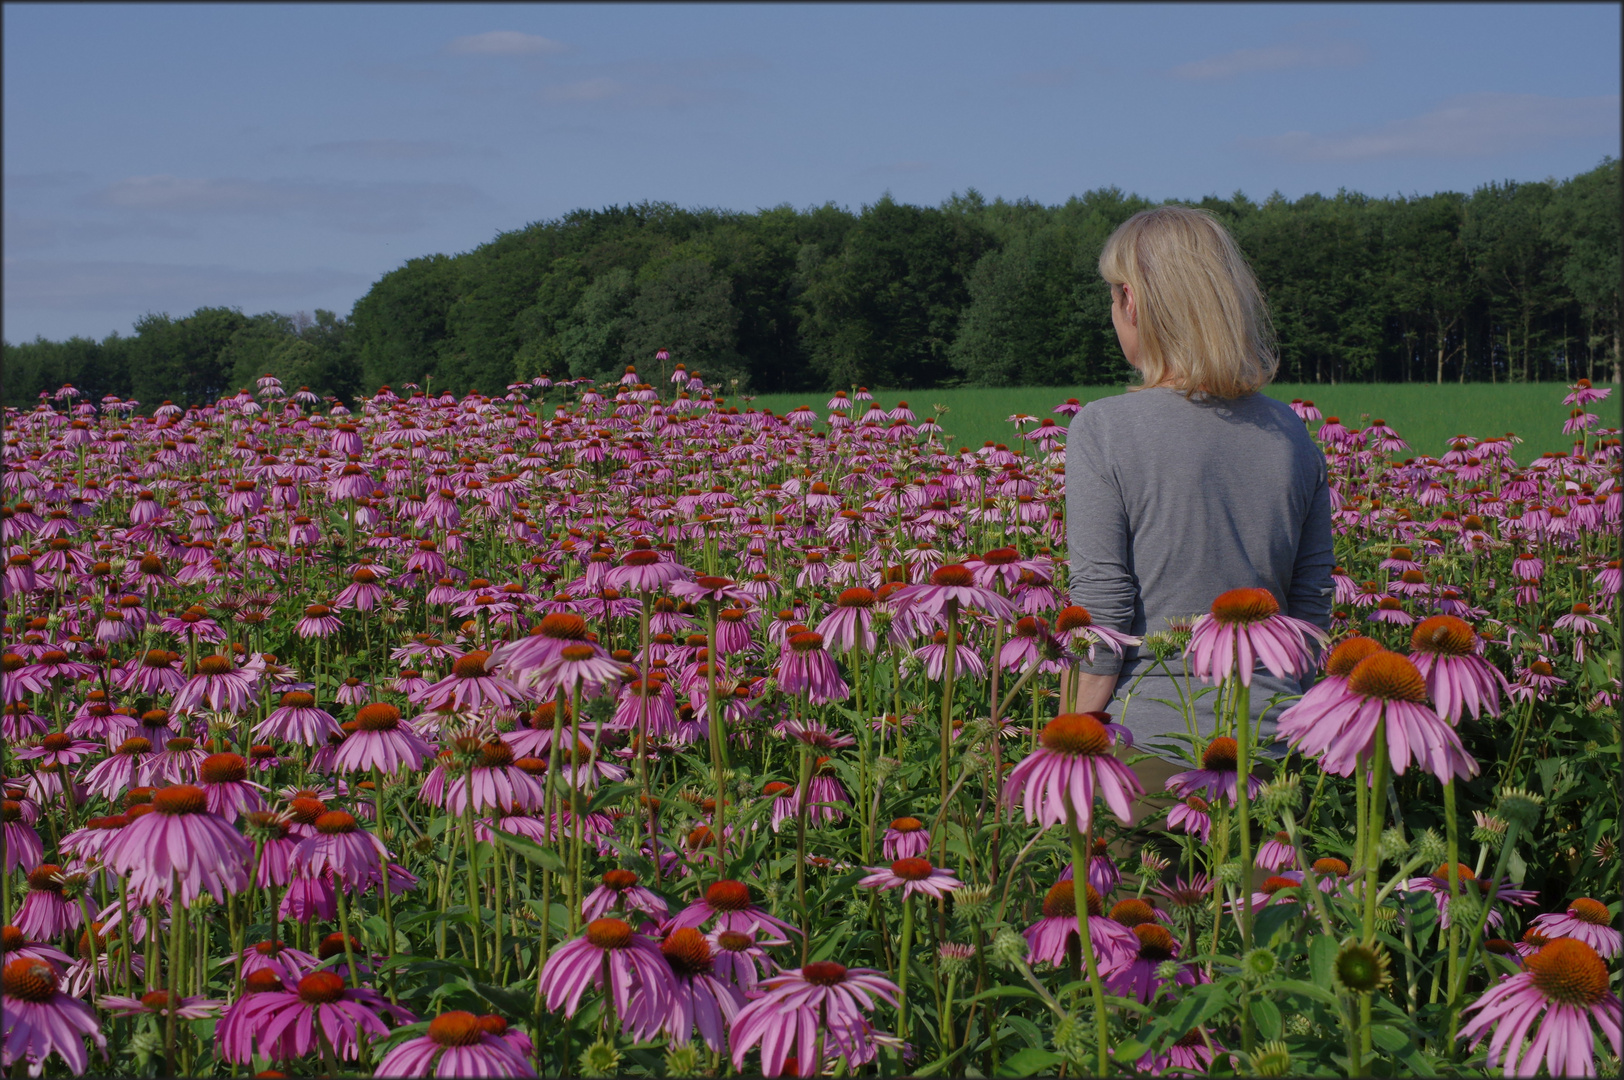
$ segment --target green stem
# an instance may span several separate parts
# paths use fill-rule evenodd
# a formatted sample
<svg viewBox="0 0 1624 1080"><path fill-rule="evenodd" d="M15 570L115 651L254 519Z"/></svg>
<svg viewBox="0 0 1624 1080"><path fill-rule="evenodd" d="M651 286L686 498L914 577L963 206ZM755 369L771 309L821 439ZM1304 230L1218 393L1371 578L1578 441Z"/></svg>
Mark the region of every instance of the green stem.
<svg viewBox="0 0 1624 1080"><path fill-rule="evenodd" d="M1235 687L1234 697L1238 732L1237 749L1236 803L1239 821L1240 855L1242 879L1240 884L1243 897L1241 932L1243 951L1252 947L1253 893L1250 886L1252 866L1251 821L1249 792L1251 731L1250 726L1249 686L1242 683Z"/></svg>
<svg viewBox="0 0 1624 1080"><path fill-rule="evenodd" d="M911 898L904 894L902 901L902 923L898 971L899 1006L898 1017L898 1038L906 1040L908 1028L908 1003L907 994L914 919Z"/></svg>
<svg viewBox="0 0 1624 1080"><path fill-rule="evenodd" d="M1385 815L1385 795L1388 767L1385 713L1376 726L1372 766L1372 789L1369 804L1370 819L1366 839L1369 847L1365 854L1364 943L1368 946L1374 942L1376 926L1375 919L1377 903L1377 881L1381 859L1380 841Z"/></svg>
<svg viewBox="0 0 1624 1080"><path fill-rule="evenodd" d="M1088 986L1093 1000L1097 1043L1097 1076L1109 1075L1108 1021L1099 971L1088 925L1089 910L1087 900L1087 870L1092 841L1091 829L1087 837L1077 831L1077 809L1070 805L1070 794L1066 795L1073 870L1074 892L1074 906L1077 914L1079 938L1086 966Z"/></svg>

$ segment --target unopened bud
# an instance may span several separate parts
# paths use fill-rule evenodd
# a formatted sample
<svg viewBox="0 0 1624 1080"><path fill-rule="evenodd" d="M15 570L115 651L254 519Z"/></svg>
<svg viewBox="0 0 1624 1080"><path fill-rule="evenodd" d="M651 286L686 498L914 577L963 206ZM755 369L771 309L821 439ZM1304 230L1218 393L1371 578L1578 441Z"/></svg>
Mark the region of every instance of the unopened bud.
<svg viewBox="0 0 1624 1080"><path fill-rule="evenodd" d="M1028 948L1027 942L1021 934L1008 926L998 932L991 945L990 954L995 963L1005 966L1013 966L1024 963Z"/></svg>
<svg viewBox="0 0 1624 1080"><path fill-rule="evenodd" d="M1408 851L1410 846L1402 830L1396 827L1389 827L1383 831L1378 841L1378 850L1380 858L1384 861L1395 860L1400 858Z"/></svg>
<svg viewBox="0 0 1624 1080"><path fill-rule="evenodd" d="M1447 857L1447 844L1444 838L1434 829L1429 828L1414 841L1414 853L1425 865L1437 865Z"/></svg>

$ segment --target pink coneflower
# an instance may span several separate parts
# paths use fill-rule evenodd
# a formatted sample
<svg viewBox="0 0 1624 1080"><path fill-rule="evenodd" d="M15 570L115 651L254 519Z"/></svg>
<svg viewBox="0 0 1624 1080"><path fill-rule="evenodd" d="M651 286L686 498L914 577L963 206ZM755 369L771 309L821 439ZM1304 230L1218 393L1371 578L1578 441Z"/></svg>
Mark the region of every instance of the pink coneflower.
<svg viewBox="0 0 1624 1080"><path fill-rule="evenodd" d="M264 803L259 793L265 790L262 786L248 781L248 767L245 759L234 753L225 752L207 756L197 766L197 778L206 795L208 811L231 823L243 814L263 809Z"/></svg>
<svg viewBox="0 0 1624 1080"><path fill-rule="evenodd" d="M497 809L519 811L541 807L545 797L543 785L528 773L517 760L512 749L498 737L482 743L472 739L477 756L466 772L455 776L446 788L442 799L432 799L452 814L461 817L471 797L474 810L482 813Z"/></svg>
<svg viewBox="0 0 1624 1080"><path fill-rule="evenodd" d="M385 593L384 588L377 583L379 576L377 569L363 565L352 571L351 584L345 587L334 599L331 607L336 610L343 610L353 608L363 611L369 611L376 607Z"/></svg>
<svg viewBox="0 0 1624 1080"><path fill-rule="evenodd" d="M655 592L676 581L686 579L692 572L677 562L665 560L661 553L647 546L647 541L639 541L622 558L619 566L609 570L605 576L605 585L621 590Z"/></svg>
<svg viewBox="0 0 1624 1080"><path fill-rule="evenodd" d="M878 889L902 888L904 901L916 893L938 899L963 886L951 870L933 866L926 858L906 857L893 861L890 867L867 867L869 874L858 882L859 886Z"/></svg>
<svg viewBox="0 0 1624 1080"><path fill-rule="evenodd" d="M1234 806L1237 796L1238 768L1238 745L1235 739L1225 736L1220 736L1212 740L1203 752L1200 768L1171 775L1166 782L1166 789L1181 798L1200 793L1209 803L1227 799ZM1262 781L1254 774L1248 777L1248 798L1255 798L1262 786Z"/></svg>
<svg viewBox="0 0 1624 1080"><path fill-rule="evenodd" d="M1606 1037L1615 1056L1624 1054L1624 1007L1610 990L1606 964L1590 945L1572 938L1554 940L1524 960L1526 970L1505 977L1464 1010L1477 1013L1459 1032L1475 1046L1492 1030L1493 1034L1485 1060L1490 1069L1497 1067L1502 1054L1506 1056L1505 1075L1534 1075L1542 1062L1552 1076L1595 1075L1593 1021ZM1529 1043L1523 1042L1537 1020L1540 1025Z"/></svg>
<svg viewBox="0 0 1624 1080"><path fill-rule="evenodd" d="M414 771L422 767L423 762L436 756L433 747L402 722L399 708L385 703L373 703L360 707L355 718L356 729L336 748L332 762L334 768L341 772L370 772L374 767L391 776L403 768Z"/></svg>
<svg viewBox="0 0 1624 1080"><path fill-rule="evenodd" d="M779 932L779 936L767 940L774 944L786 942L781 933L801 933L798 928L776 918L754 904L749 887L742 882L724 878L711 885L702 897L693 902L672 920L672 927L701 926L715 916L714 930L730 930L752 934L762 930L769 933Z"/></svg>
<svg viewBox="0 0 1624 1080"><path fill-rule="evenodd" d="M1197 796L1188 796L1181 802L1171 807L1168 814L1167 823L1169 829L1180 831L1199 838L1203 844L1207 843L1212 825L1209 802Z"/></svg>
<svg viewBox="0 0 1624 1080"><path fill-rule="evenodd" d="M313 604L306 607L303 616L295 625L295 633L302 638L326 638L342 628L342 621L332 613L332 609L322 604Z"/></svg>
<svg viewBox="0 0 1624 1080"><path fill-rule="evenodd" d="M25 1063L30 1076L40 1076L50 1055L57 1054L75 1076L83 1074L89 1063L84 1041L87 1035L107 1060L106 1041L94 1011L86 1004L59 991L61 973L50 961L25 956L7 960L0 976L6 1020L3 1047L3 1063L8 1067L17 1062Z"/></svg>
<svg viewBox="0 0 1624 1080"><path fill-rule="evenodd" d="M850 688L841 677L836 662L823 648L823 637L816 632L803 631L789 635L781 655L778 676L780 690L794 696L806 690L813 705L845 700L850 695Z"/></svg>
<svg viewBox="0 0 1624 1080"><path fill-rule="evenodd" d="M1208 1074L1216 1057L1225 1052L1225 1048L1203 1028L1199 1026L1192 1029L1173 1043L1165 1054L1154 1054L1149 1051L1134 1064L1136 1071L1157 1075L1170 1072L1198 1075Z"/></svg>
<svg viewBox="0 0 1624 1080"><path fill-rule="evenodd" d="M42 840L33 827L23 820L22 803L18 800L7 798L0 805L0 841L4 845L3 862L0 867L8 876L20 868L26 872L31 871L43 861L44 852ZM86 830L82 829L64 838L64 849L77 852L78 846L74 841Z"/></svg>
<svg viewBox="0 0 1624 1080"><path fill-rule="evenodd" d="M1471 626L1462 620L1448 615L1439 615L1423 620L1412 633L1412 661L1424 679L1428 694L1436 704L1440 715L1454 724L1467 712L1475 718L1482 711L1499 716L1501 691L1510 689L1504 675L1480 655L1481 641Z"/></svg>
<svg viewBox="0 0 1624 1080"><path fill-rule="evenodd" d="M1074 880L1061 880L1050 888L1043 901L1041 919L1022 932L1028 944L1028 963L1045 963L1058 968L1077 968L1081 961ZM1101 894L1091 885L1085 885L1088 908L1088 924L1091 941L1101 971L1113 971L1135 958L1139 950L1139 940L1130 929L1104 915Z"/></svg>
<svg viewBox="0 0 1624 1080"><path fill-rule="evenodd" d="M1401 775L1412 761L1447 783L1452 777L1470 778L1478 773L1478 765L1464 749L1454 729L1426 704L1426 684L1413 663L1407 657L1379 650L1364 657L1352 667L1343 693L1311 702L1306 697L1281 715L1279 730L1307 755L1319 757L1324 770L1337 775L1352 776L1358 761L1372 753L1378 723L1385 721L1389 760L1395 773Z"/></svg>
<svg viewBox="0 0 1624 1080"><path fill-rule="evenodd" d="M255 680L252 675L237 668L229 657L218 655L199 658L193 677L176 693L171 706L172 711L180 712L202 707L221 712L242 712L254 698Z"/></svg>
<svg viewBox="0 0 1624 1080"><path fill-rule="evenodd" d="M668 906L659 895L640 885L636 873L622 869L612 869L604 872L599 886L586 896L583 902L583 918L589 922L614 913L640 912L661 923L669 918Z"/></svg>
<svg viewBox="0 0 1624 1080"><path fill-rule="evenodd" d="M296 972L284 978L276 969L264 966L248 969L245 962L242 993L225 1011L215 1029L215 1042L222 1057L231 1064L250 1064L257 1050L258 1056L274 1061L297 1057L292 1032L285 1027L271 1042L255 1046L256 1031L251 1015L254 1010L251 1004L257 994L286 992L285 981L296 982L306 972Z"/></svg>
<svg viewBox="0 0 1624 1080"><path fill-rule="evenodd" d="M1156 973L1162 962L1178 958L1180 946L1173 934L1157 922L1143 922L1131 928L1138 941L1137 953L1105 978L1105 988L1110 994L1135 997L1142 1003L1148 1004L1161 988L1169 984ZM1199 968L1190 963L1179 966L1171 985L1194 985L1208 980Z"/></svg>
<svg viewBox="0 0 1624 1080"><path fill-rule="evenodd" d="M84 777L88 791L113 801L128 788L145 785L149 778L152 744L150 739L144 736L132 736L122 740L109 756L94 766Z"/></svg>
<svg viewBox="0 0 1624 1080"><path fill-rule="evenodd" d="M283 983L295 983L304 975L315 969L319 962L317 957L279 941L266 940L247 947L241 954L244 976L263 970L272 971Z"/></svg>
<svg viewBox="0 0 1624 1080"><path fill-rule="evenodd" d="M1247 687L1259 662L1275 677L1296 679L1314 668L1314 655L1309 642L1325 645L1329 637L1315 625L1280 613L1279 603L1267 589L1246 588L1227 591L1213 601L1210 613L1196 620L1186 652L1192 674L1214 684L1234 675Z"/></svg>
<svg viewBox="0 0 1624 1080"><path fill-rule="evenodd" d="M1275 871L1294 864L1299 850L1292 844L1289 834L1285 832L1277 832L1274 837L1259 848L1255 861L1257 866L1266 870Z"/></svg>
<svg viewBox="0 0 1624 1080"><path fill-rule="evenodd" d="M197 770L206 756L205 752L196 745L196 739L184 736L168 738L163 749L150 762L149 782L153 784L169 784L188 783L195 780Z"/></svg>
<svg viewBox="0 0 1624 1080"><path fill-rule="evenodd" d="M415 702L436 709L474 710L486 706L501 708L510 706L524 695L519 687L501 676L492 674L486 666L492 654L484 650L473 650L458 658L453 664L451 674L421 691Z"/></svg>
<svg viewBox="0 0 1624 1080"><path fill-rule="evenodd" d="M764 971L773 971L775 967L761 946L767 942L759 941L754 933L714 929L705 937L712 949L713 971L719 979L735 987L747 996L753 995Z"/></svg>
<svg viewBox="0 0 1624 1080"><path fill-rule="evenodd" d="M100 749L96 743L78 739L66 733L52 733L44 736L38 744L21 746L14 749L13 756L20 761L37 761L35 768L57 773L65 766L74 766L92 753Z"/></svg>
<svg viewBox="0 0 1624 1080"><path fill-rule="evenodd" d="M1613 916L1605 904L1590 898L1579 898L1570 902L1565 912L1540 914L1532 920L1532 926L1551 939L1570 938L1582 941L1591 947L1604 959L1610 959L1624 950L1624 935L1612 928Z"/></svg>
<svg viewBox="0 0 1624 1080"><path fill-rule="evenodd" d="M893 819L882 839L882 855L893 860L923 856L929 850L930 837L922 822L917 818L906 816Z"/></svg>
<svg viewBox="0 0 1624 1080"><path fill-rule="evenodd" d="M625 668L599 646L588 641L566 642L540 667L527 672L522 684L530 687L540 696L551 697L561 690L571 695L579 687L586 696L595 696L607 687L612 687L624 677Z"/></svg>
<svg viewBox="0 0 1624 1080"><path fill-rule="evenodd" d="M1439 916L1439 927L1447 929L1451 923L1449 897L1448 864L1441 864L1429 876L1409 878L1404 885L1407 890L1433 893ZM1538 902L1538 891L1510 887L1508 883L1502 882L1494 890L1496 905L1504 903L1525 906ZM1456 877L1462 893L1474 887L1482 897L1486 898L1492 883L1479 877L1465 864L1456 864ZM1495 928L1503 924L1504 916L1499 906L1490 909L1485 926Z"/></svg>
<svg viewBox="0 0 1624 1080"><path fill-rule="evenodd" d="M927 678L933 681L942 679L946 669L948 634L946 630L935 630L929 643L913 651L913 656L922 661ZM986 667L977 650L968 645L961 634L958 638L955 656L955 671L958 675L976 679L986 677Z"/></svg>
<svg viewBox="0 0 1624 1080"><path fill-rule="evenodd" d="M588 924L582 937L558 947L549 957L541 973L539 991L545 993L547 1009L557 1012L562 1008L565 1017L573 1017L588 986L604 990L605 978L609 983L607 990L618 1016L636 1022L629 1016L634 992L640 999L637 1019L666 1014L672 979L670 969L655 940L635 932L626 921L606 916Z"/></svg>
<svg viewBox="0 0 1624 1080"><path fill-rule="evenodd" d="M364 705L370 697L370 688L366 682L352 675L341 682L335 692L335 701L342 705Z"/></svg>
<svg viewBox="0 0 1624 1080"><path fill-rule="evenodd" d="M291 862L294 871L312 879L329 870L338 880L355 889L363 889L378 879L380 858L387 854L384 844L374 834L361 829L355 817L346 811L330 810L318 817L313 825L317 833L301 841L293 853Z"/></svg>
<svg viewBox="0 0 1624 1080"><path fill-rule="evenodd" d="M527 1058L507 1040L488 1030L481 1017L465 1011L445 1012L430 1021L424 1035L406 1040L390 1050L376 1065L376 1075L394 1077L531 1077L536 1075Z"/></svg>
<svg viewBox="0 0 1624 1080"><path fill-rule="evenodd" d="M227 894L242 891L248 884L247 866L253 850L248 840L207 809L207 796L201 788L191 785L175 785L155 792L152 801L153 811L131 821L103 851L105 864L128 876L131 890L144 904L161 895L189 906L203 890L222 904ZM180 897L171 896L172 885L178 877L181 888Z"/></svg>
<svg viewBox="0 0 1624 1080"><path fill-rule="evenodd" d="M1532 699L1545 700L1568 681L1554 675L1554 667L1547 656L1541 655L1521 669L1507 693L1513 700L1520 702Z"/></svg>
<svg viewBox="0 0 1624 1080"><path fill-rule="evenodd" d="M933 571L928 583L904 586L891 595L894 610L914 621L923 617L934 621L943 619L950 603L961 611L980 611L1000 619L1013 618L1014 608L1011 602L991 589L976 585L973 572L961 564L946 564Z"/></svg>
<svg viewBox="0 0 1624 1080"><path fill-rule="evenodd" d="M660 1026L676 1045L685 1045L692 1040L695 1029L714 1053L722 1050L728 1027L744 1003L744 995L732 985L717 978L712 947L703 934L690 926L672 930L659 946L672 972L667 1013Z"/></svg>
<svg viewBox="0 0 1624 1080"><path fill-rule="evenodd" d="M874 591L861 587L854 587L843 590L837 598L834 609L818 624L816 631L823 639L832 653L839 654L857 649L871 653L877 648L877 639L872 629L873 609L877 601Z"/></svg>
<svg viewBox="0 0 1624 1080"><path fill-rule="evenodd" d="M1414 617L1404 610L1402 602L1394 597L1388 596L1380 599L1368 617L1369 621L1400 626L1409 626L1415 623Z"/></svg>
<svg viewBox="0 0 1624 1080"><path fill-rule="evenodd" d="M730 1034L733 1066L742 1071L748 1052L760 1043L762 1072L766 1077L782 1075L787 1058L794 1056L799 1077L821 1075L825 1058L843 1058L849 1071L876 1057L875 1030L865 1014L876 1006L876 998L895 1007L898 1003L898 987L877 971L860 968L849 969L834 961L817 961L772 977L760 983L761 996L747 1004L734 1019Z"/></svg>
<svg viewBox="0 0 1624 1080"><path fill-rule="evenodd" d="M114 1017L141 1015L166 1016L172 1009L176 1018L187 1021L207 1018L217 1012L224 1003L198 996L174 998L167 990L160 989L149 992L138 998L119 995L102 995L97 1003L102 1007L109 1009Z"/></svg>
<svg viewBox="0 0 1624 1080"><path fill-rule="evenodd" d="M356 1060L360 1055L360 1039L385 1037L389 1030L378 1014L386 1014L402 1024L416 1019L409 1011L389 1004L376 992L367 988L348 988L343 978L331 971L316 971L302 977L293 991L268 990L244 998L242 1022L249 1036L262 1047L278 1045L279 1038L291 1034L292 1057L301 1057L318 1050L316 1028L318 1022L334 1055L341 1060Z"/></svg>
<svg viewBox="0 0 1624 1080"><path fill-rule="evenodd" d="M66 931L78 927L83 919L79 905L67 901L64 896L65 875L62 867L52 863L40 863L26 875L29 890L20 908L15 914L15 926L27 937L44 940L56 938Z"/></svg>
<svg viewBox="0 0 1624 1080"><path fill-rule="evenodd" d="M1068 822L1081 833L1090 829L1096 792L1123 824L1132 824L1131 798L1145 792L1134 771L1111 755L1114 733L1107 728L1109 717L1106 713L1063 714L1048 723L1040 737L1041 748L1017 765L1008 778L1004 796L1012 807L1020 800L1028 822L1045 826Z"/></svg>
<svg viewBox="0 0 1624 1080"><path fill-rule="evenodd" d="M325 711L317 707L314 696L306 691L295 690L282 693L278 707L253 728L253 735L264 739L295 743L306 746L324 746L330 737L341 733L339 722Z"/></svg>

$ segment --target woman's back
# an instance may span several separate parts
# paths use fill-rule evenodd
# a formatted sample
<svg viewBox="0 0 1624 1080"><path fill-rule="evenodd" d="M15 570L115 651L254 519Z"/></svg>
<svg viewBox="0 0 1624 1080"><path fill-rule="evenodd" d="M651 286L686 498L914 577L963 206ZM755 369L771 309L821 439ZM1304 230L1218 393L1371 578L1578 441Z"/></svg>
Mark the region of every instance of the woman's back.
<svg viewBox="0 0 1624 1080"><path fill-rule="evenodd" d="M1087 608L1097 623L1136 635L1166 630L1168 617L1202 615L1217 595L1233 588L1267 588L1287 614L1327 627L1332 593L1330 507L1324 458L1290 408L1259 393L1228 399L1187 396L1171 389L1148 389L1092 402L1074 417L1068 436L1066 484L1072 602ZM1178 697L1171 680L1148 676L1126 712L1126 724L1141 739L1185 727L1172 711L1148 699ZM1103 655L1084 671L1135 677L1149 661L1149 650L1139 649L1113 671L1113 659ZM1259 708L1272 692L1298 693L1297 685L1267 678L1253 697Z"/></svg>

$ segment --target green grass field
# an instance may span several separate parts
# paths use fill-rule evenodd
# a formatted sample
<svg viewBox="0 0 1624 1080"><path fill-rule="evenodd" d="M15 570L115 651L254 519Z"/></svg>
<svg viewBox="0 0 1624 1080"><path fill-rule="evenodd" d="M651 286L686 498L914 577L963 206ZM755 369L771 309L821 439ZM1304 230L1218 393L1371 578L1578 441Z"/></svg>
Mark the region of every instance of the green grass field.
<svg viewBox="0 0 1624 1080"><path fill-rule="evenodd" d="M1326 416L1336 415L1349 427L1363 428L1376 418L1385 420L1420 454L1440 455L1447 450L1446 439L1461 433L1478 437L1514 432L1525 440L1516 452L1522 462L1545 451L1570 449L1573 440L1560 431L1569 414L1561 402L1567 389L1560 383L1518 384L1299 384L1279 383L1265 391L1284 402L1298 397L1314 401ZM937 404L948 406L940 419L944 429L960 445L979 446L987 440L1008 442L1014 429L1005 419L1018 412L1049 418L1054 407L1072 396L1084 402L1124 392L1120 387L1085 386L897 391L874 391L877 402L887 408L904 399L921 419ZM823 416L830 393L762 395L747 404L781 413L807 403ZM1617 424L1618 404L1613 399L1594 407L1604 427ZM729 404L746 405L744 399L733 399Z"/></svg>

